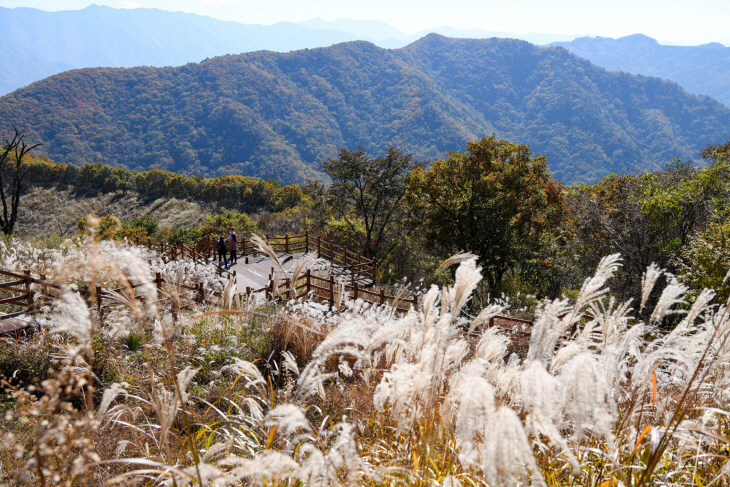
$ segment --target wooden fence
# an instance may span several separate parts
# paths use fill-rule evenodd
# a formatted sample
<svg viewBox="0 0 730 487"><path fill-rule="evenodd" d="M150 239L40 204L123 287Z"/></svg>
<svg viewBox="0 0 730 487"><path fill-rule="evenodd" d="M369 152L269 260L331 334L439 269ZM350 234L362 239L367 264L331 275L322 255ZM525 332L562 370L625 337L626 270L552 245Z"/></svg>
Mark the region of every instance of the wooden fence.
<svg viewBox="0 0 730 487"><path fill-rule="evenodd" d="M308 269L292 283L290 278L281 279L277 284L269 275L269 285L258 289L246 288L246 295L257 293L264 293L267 299L272 300L280 298L288 299L312 294L312 298L328 304L331 308L335 308L335 303L338 299L338 293L345 292L349 294L352 299L360 299L375 304L381 305L388 304L397 304L396 311L404 312L410 309L404 305L416 307L418 303L418 295L400 298L386 294L384 288L374 291L362 286L356 281L352 285L336 280L335 276L323 277L312 274L312 270Z"/></svg>
<svg viewBox="0 0 730 487"><path fill-rule="evenodd" d="M163 242L157 242L153 241L149 238L140 240L137 236L135 239L135 245L147 247L150 250L158 252L165 261L169 262L174 260L189 259L195 262L207 265L214 262L215 258L205 244L205 238L193 247L188 246L184 244L167 244ZM220 276L226 275L230 276L236 274L231 272L219 265L218 272ZM212 256L211 260L207 259Z"/></svg>
<svg viewBox="0 0 730 487"><path fill-rule="evenodd" d="M37 278L32 276L30 270L24 270L23 274L0 269L0 277L15 279L11 281L0 283L0 305L21 308L21 311L6 313L0 313L0 320L4 320L16 317L25 314L31 314L37 312L36 292L31 289L32 284L38 284L41 288L41 296L40 305L47 304L51 299L50 289L63 289L63 286L46 281L45 275L41 275Z"/></svg>
<svg viewBox="0 0 730 487"><path fill-rule="evenodd" d="M41 306L50 305L57 296L68 287L47 280L45 275L33 276L29 270L18 273L0 269L0 277L14 279L7 282L0 282L0 307L11 307L12 312L0 312L0 336L17 336L17 332L28 328L28 323L21 320L14 320L20 315L33 315L39 312ZM131 285L109 290L102 289L100 285L93 288L88 284L78 291L83 297L88 307L102 312L109 308L126 304L120 299L120 295L128 299L145 299L134 292L142 285L131 283ZM202 283L187 284L179 283L178 297L181 301L185 299L190 302L179 307L184 308L190 306L194 303L203 303L209 300ZM164 284L168 282L157 272L155 278L155 283L158 290L162 290ZM169 301L171 296L158 298L157 302ZM32 284L37 284L41 291L31 289Z"/></svg>
<svg viewBox="0 0 730 487"><path fill-rule="evenodd" d="M333 275L326 277L313 275L311 270L307 270L292 284L290 279L285 279L275 284L271 279L268 285L260 289L246 289L247 294L265 292L268 299L290 298L307 295L326 304L335 311L339 293L348 292L353 299L359 299L378 305L393 305L398 312L405 312L418 306L418 295L402 299L386 294L385 289L373 290L363 288L356 282L352 285L337 281ZM0 313L0 328L0 334L9 336L26 327L28 323L14 323L13 318L23 315L34 314L39 311L39 306L50 304L54 296L52 290L63 291L66 287L46 280L44 275L34 277L29 270L18 273L0 269L0 276L10 281L0 283L0 305L13 307L21 310L8 313ZM124 304L119 300L118 293L128 297L130 287L135 299L145 299L134 292L142 284L132 284L128 287L106 290L97 285L93 290L89 285L80 291L90 308L96 308L100 313L109 308ZM512 338L520 337L529 338L533 321L509 316L498 315L489 320L489 327L496 326L506 330ZM209 300L210 296L206 296L202 283L186 284L180 283L179 298L186 298L188 302L180 308L190 307L193 303L203 303ZM155 277L155 285L159 292L167 282L158 272ZM160 297L157 302L168 301L171 297ZM40 293L30 287L36 283L40 289ZM580 319L592 319L589 315ZM576 325L569 333L575 333Z"/></svg>
<svg viewBox="0 0 730 487"><path fill-rule="evenodd" d="M129 284L131 285L109 290L104 290L100 286L96 286L93 296L97 303L92 303L92 295L88 286L84 294L89 307L95 306L100 311L106 308L121 305L118 295L128 296L130 289L134 295L134 299L144 299L144 297L136 294L134 290L140 287L142 284ZM171 283L180 288L177 292L179 299L186 298L191 302L180 307L183 308L190 306L194 303L204 303L206 300L206 294L202 283L198 282L191 285L180 283ZM155 282L158 293L163 289L163 284L170 282L163 278L160 272L156 272ZM173 299L169 296L160 298L155 302L163 302Z"/></svg>
<svg viewBox="0 0 730 487"><path fill-rule="evenodd" d="M375 283L376 271L376 261L365 257L360 253L353 252L330 241L304 233L300 235L286 235L282 237L273 237L266 233L265 240L275 252L281 252L289 254L302 253L316 254L317 258L324 258L333 264L333 270L337 276L349 276L351 288L356 282L362 288L371 286ZM265 256L251 240L240 236L238 254L244 258L251 257ZM210 256L214 261L217 238L209 235L198 243L195 247L200 255Z"/></svg>

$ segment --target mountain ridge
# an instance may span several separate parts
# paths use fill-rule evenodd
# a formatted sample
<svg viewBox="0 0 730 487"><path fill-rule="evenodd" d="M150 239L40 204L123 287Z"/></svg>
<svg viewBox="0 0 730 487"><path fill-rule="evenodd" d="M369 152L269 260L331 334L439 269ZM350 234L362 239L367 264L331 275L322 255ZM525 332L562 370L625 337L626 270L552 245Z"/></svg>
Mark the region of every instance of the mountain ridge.
<svg viewBox="0 0 730 487"><path fill-rule="evenodd" d="M8 8L0 7L0 22L4 27L0 32L0 45L13 56L0 60L0 96L31 83L66 70L93 67L177 66L221 55L267 50L281 52L320 47L353 40L367 40L386 48L400 48L424 36L433 30L427 30L409 36L382 22L349 20L329 21L318 19L296 23L280 22L272 25L246 24L181 12L173 12L152 8L120 9L92 4L84 9L51 12L26 7ZM462 31L445 26L434 30L451 35L477 35L493 37L500 33L484 31ZM536 34L535 41L542 35L545 42L563 40L550 35Z"/></svg>
<svg viewBox="0 0 730 487"><path fill-rule="evenodd" d="M674 157L693 158L706 144L724 142L723 131L730 127L730 109L709 98L687 94L675 82L607 71L560 48L535 46L523 41L504 39L473 40L451 39L432 34L404 48L389 51L362 40L284 54L265 51L218 57L196 64L166 68L90 68L57 75L0 98L0 118L4 131L11 120L29 127L29 139L46 143L41 152L60 162L84 163L102 161L136 170L154 168L210 176L233 173L279 179L287 183L322 177L317 163L336 154L338 149L362 146L371 153L381 153L391 144L422 159L435 159L447 151L462 150L466 141L493 133L531 145L532 151L547 154L554 176L567 182L594 181L608 173L657 168Z"/></svg>
<svg viewBox="0 0 730 487"><path fill-rule="evenodd" d="M680 46L664 45L641 33L615 39L604 37L581 37L569 42L554 42L549 45L563 47L572 53L607 69L663 78L676 82L689 92L694 94L710 96L730 107L730 48L718 43L710 43L697 46Z"/></svg>

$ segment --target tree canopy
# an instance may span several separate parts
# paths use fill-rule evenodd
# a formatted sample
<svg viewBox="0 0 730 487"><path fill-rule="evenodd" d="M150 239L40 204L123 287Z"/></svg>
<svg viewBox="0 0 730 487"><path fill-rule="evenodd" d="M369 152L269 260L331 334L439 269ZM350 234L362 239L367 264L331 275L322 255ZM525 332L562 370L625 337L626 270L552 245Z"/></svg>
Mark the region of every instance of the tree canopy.
<svg viewBox="0 0 730 487"><path fill-rule="evenodd" d="M492 289L498 290L506 272L522 261L539 259L544 233L557 226L563 218L564 211L562 185L551 178L545 157L532 155L528 146L498 139L495 135L468 143L465 152L451 152L446 159L436 161L429 169L415 168L408 189L409 202L423 217L424 229L428 237L447 252L470 251L477 255L485 274L485 278Z"/></svg>
<svg viewBox="0 0 730 487"><path fill-rule="evenodd" d="M415 168L422 167L425 163L415 161L412 156L404 154L390 146L383 157L370 157L361 146L356 152L341 149L338 158L332 158L323 162L323 170L333 180L327 189L319 192L336 215L346 223L352 233L359 236L361 251L368 258L382 258L392 250L392 246L383 249L383 243L389 229L395 222L405 204L404 198L411 171Z"/></svg>

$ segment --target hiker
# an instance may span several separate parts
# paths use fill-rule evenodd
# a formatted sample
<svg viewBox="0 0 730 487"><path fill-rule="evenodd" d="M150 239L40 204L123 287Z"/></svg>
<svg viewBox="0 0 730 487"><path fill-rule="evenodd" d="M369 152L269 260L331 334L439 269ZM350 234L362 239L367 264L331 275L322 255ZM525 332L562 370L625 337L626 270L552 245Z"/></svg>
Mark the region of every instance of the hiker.
<svg viewBox="0 0 730 487"><path fill-rule="evenodd" d="M231 227L230 230L228 241L230 252L230 258L231 266L238 262L237 261L238 239L237 235L233 227Z"/></svg>
<svg viewBox="0 0 730 487"><path fill-rule="evenodd" d="M227 255L227 247L225 237L221 235L217 243L216 247L218 255L219 263L223 262L225 266L228 266Z"/></svg>

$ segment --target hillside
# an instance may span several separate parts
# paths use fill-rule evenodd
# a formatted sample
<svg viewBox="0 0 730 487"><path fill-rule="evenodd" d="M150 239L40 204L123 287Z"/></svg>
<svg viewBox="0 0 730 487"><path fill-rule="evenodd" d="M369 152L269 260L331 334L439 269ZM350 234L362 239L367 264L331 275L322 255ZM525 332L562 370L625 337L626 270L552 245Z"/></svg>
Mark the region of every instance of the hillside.
<svg viewBox="0 0 730 487"><path fill-rule="evenodd" d="M432 34L400 50L385 50L363 41L288 53L260 52L221 57L176 68L89 69L67 72L44 80L0 98L0 130L7 131L10 121L29 127L29 138L46 144L38 152L61 162L83 163L101 161L137 170L156 168L201 175L239 174L279 179L287 183L318 176L317 162L336 154L337 147L362 147L379 154L392 144L421 158L433 159L448 151L462 149L466 141L491 132L531 145L532 150L547 154L555 176L567 182L594 181L609 172L657 168L674 157L692 158L707 144L723 142L730 123L730 110L712 99L690 95L672 82L606 71L559 48L541 48L522 41L506 39L462 40Z"/></svg>
<svg viewBox="0 0 730 487"><path fill-rule="evenodd" d="M730 107L730 48L717 43L695 46L679 46L661 45L655 40L641 34L637 34L616 39L599 37L594 38L584 37L568 42L557 42L550 45L564 47L574 54L587 59L597 65L610 70L616 70L668 79L677 82L686 90L691 93L711 96Z"/></svg>

